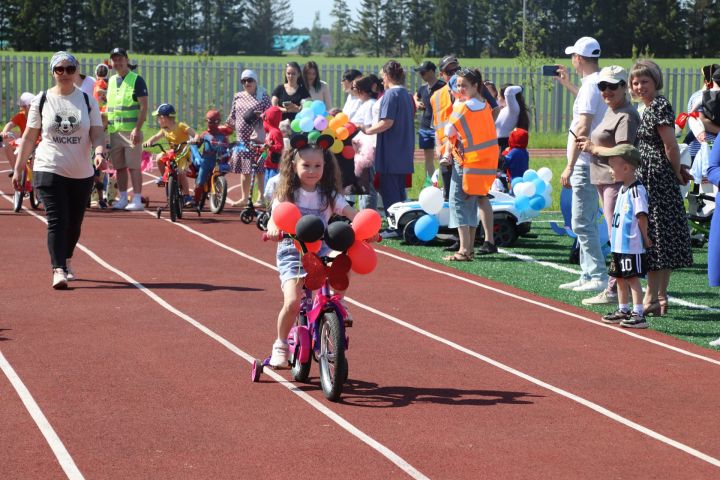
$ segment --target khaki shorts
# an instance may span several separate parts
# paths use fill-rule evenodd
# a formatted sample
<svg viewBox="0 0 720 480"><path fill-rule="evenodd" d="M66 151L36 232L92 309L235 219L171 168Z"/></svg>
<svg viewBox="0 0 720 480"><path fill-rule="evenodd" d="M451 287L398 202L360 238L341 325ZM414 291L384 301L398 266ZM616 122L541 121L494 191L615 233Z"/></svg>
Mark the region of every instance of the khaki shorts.
<svg viewBox="0 0 720 480"><path fill-rule="evenodd" d="M117 132L110 134L110 146L109 159L114 169L122 169L126 168L133 169L140 169L141 165L142 147L141 143L134 146L130 139L130 132Z"/></svg>

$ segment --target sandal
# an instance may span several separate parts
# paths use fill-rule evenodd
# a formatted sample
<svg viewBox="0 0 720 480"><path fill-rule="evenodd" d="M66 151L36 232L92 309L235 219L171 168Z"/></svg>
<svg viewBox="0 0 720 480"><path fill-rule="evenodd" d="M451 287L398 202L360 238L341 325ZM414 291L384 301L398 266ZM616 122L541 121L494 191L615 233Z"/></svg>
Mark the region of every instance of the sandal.
<svg viewBox="0 0 720 480"><path fill-rule="evenodd" d="M464 253L458 252L457 252L452 255L444 257L443 258L444 261L455 262L468 262L474 260L470 256Z"/></svg>

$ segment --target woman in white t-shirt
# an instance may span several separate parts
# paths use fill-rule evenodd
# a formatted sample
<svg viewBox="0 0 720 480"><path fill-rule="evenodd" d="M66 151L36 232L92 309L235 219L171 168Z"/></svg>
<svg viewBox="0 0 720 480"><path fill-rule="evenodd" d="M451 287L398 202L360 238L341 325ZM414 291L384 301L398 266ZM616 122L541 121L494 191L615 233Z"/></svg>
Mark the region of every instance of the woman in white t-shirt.
<svg viewBox="0 0 720 480"><path fill-rule="evenodd" d="M30 107L27 125L13 175L13 186L18 190L22 170L39 137L40 141L35 152L33 172L34 184L45 207L48 227L48 245L53 271L52 287L56 289L66 289L68 280L76 278L69 262L79 238L85 209L92 189L94 169L93 160L97 167L104 162L106 156L103 129L99 108L94 98L76 87L78 62L70 53L60 51L53 55L49 65L56 85L35 97ZM93 150L95 159L91 160Z"/></svg>

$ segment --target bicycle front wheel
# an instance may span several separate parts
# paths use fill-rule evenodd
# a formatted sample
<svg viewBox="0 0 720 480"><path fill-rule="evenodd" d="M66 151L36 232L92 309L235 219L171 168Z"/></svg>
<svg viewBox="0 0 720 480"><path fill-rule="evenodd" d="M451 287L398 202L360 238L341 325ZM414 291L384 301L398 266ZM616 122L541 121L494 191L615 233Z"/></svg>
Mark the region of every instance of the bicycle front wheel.
<svg viewBox="0 0 720 480"><path fill-rule="evenodd" d="M15 213L19 213L22 208L23 201L26 191L27 173L27 169L24 169L22 175L21 174L20 190L14 192L13 205L13 209Z"/></svg>
<svg viewBox="0 0 720 480"><path fill-rule="evenodd" d="M320 350L318 358L320 373L321 386L324 394L327 399L334 402L339 400L347 374L346 375L347 365L345 355L345 342L344 333L341 327L340 322L335 312L327 312L323 314L320 323Z"/></svg>
<svg viewBox="0 0 720 480"><path fill-rule="evenodd" d="M210 208L213 213L218 214L222 212L226 203L227 193L227 179L222 175L217 175L212 177L211 176L212 188L209 198L210 198Z"/></svg>
<svg viewBox="0 0 720 480"><path fill-rule="evenodd" d="M168 203L168 207L170 214L170 218L172 222L176 222L177 218L181 218L181 213L179 216L178 214L181 210L182 206L180 204L179 192L179 188L176 178L171 175L168 178L166 187L167 189Z"/></svg>

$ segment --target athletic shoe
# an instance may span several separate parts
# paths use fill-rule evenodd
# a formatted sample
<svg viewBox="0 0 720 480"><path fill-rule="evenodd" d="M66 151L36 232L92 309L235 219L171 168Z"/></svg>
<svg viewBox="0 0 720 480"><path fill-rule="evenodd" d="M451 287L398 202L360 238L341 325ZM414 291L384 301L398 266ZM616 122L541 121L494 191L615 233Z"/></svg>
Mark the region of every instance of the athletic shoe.
<svg viewBox="0 0 720 480"><path fill-rule="evenodd" d="M621 327L629 328L642 329L648 328L649 325L644 315L637 314L636 312L633 312L629 319L623 320L620 324Z"/></svg>
<svg viewBox="0 0 720 480"><path fill-rule="evenodd" d="M602 316L602 322L610 324L618 324L622 322L631 318L631 312L618 309L613 312Z"/></svg>
<svg viewBox="0 0 720 480"><path fill-rule="evenodd" d="M598 292L607 289L607 281L593 279L582 283L582 284L572 289L573 291L578 292Z"/></svg>
<svg viewBox="0 0 720 480"><path fill-rule="evenodd" d="M709 345L713 346L720 347L720 338L717 338L719 339L709 342Z"/></svg>
<svg viewBox="0 0 720 480"><path fill-rule="evenodd" d="M606 289L601 292L595 296L589 298L583 299L581 303L584 305L594 305L613 304L617 304L617 294Z"/></svg>
<svg viewBox="0 0 720 480"><path fill-rule="evenodd" d="M485 241L481 247L477 250L477 255L484 255L493 254L498 252L497 246L496 245L489 242Z"/></svg>
<svg viewBox="0 0 720 480"><path fill-rule="evenodd" d="M113 205L113 210L124 210L128 205L128 201L127 197L123 198L122 197L116 201Z"/></svg>
<svg viewBox="0 0 720 480"><path fill-rule="evenodd" d="M98 201L98 207L102 210L106 209L108 208L108 204L106 200L102 199Z"/></svg>
<svg viewBox="0 0 720 480"><path fill-rule="evenodd" d="M577 287L582 285L586 282L584 281L586 280L580 279L575 280L575 281L563 284L561 284L558 288L566 290L572 290Z"/></svg>
<svg viewBox="0 0 720 480"><path fill-rule="evenodd" d="M381 230L380 234L383 239L387 239L396 238L400 237L400 233L396 230L392 229L386 229L382 231Z"/></svg>
<svg viewBox="0 0 720 480"><path fill-rule="evenodd" d="M128 211L143 211L144 209L144 205L142 201L142 197L138 194L134 195L132 201L125 206L124 209Z"/></svg>
<svg viewBox="0 0 720 480"><path fill-rule="evenodd" d="M73 281L76 279L75 274L71 266L71 259L66 259L66 269L65 267L67 281Z"/></svg>
<svg viewBox="0 0 720 480"><path fill-rule="evenodd" d="M65 271L62 267L53 269L53 274L52 287L57 290L62 290L67 289L68 284L67 283L67 279Z"/></svg>
<svg viewBox="0 0 720 480"><path fill-rule="evenodd" d="M166 185L165 181L164 181L163 177L158 177L155 181L156 186L159 187L165 187Z"/></svg>
<svg viewBox="0 0 720 480"><path fill-rule="evenodd" d="M270 359L269 365L276 368L283 367L288 367L288 357L289 349L288 344L278 339L273 344L271 359Z"/></svg>

